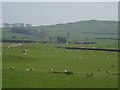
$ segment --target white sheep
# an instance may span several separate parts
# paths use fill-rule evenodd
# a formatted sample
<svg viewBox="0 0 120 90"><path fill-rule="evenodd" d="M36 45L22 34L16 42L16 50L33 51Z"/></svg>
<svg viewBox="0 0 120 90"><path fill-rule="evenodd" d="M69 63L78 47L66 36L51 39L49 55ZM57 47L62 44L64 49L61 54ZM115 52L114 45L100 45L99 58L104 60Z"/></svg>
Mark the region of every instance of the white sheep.
<svg viewBox="0 0 120 90"><path fill-rule="evenodd" d="M107 59L109 59L108 55L106 58Z"/></svg>
<svg viewBox="0 0 120 90"><path fill-rule="evenodd" d="M50 71L53 71L53 68L50 68Z"/></svg>
<svg viewBox="0 0 120 90"><path fill-rule="evenodd" d="M18 46L21 46L23 44L19 43L18 42Z"/></svg>
<svg viewBox="0 0 120 90"><path fill-rule="evenodd" d="M64 70L64 73L68 75L70 75L74 73L71 71Z"/></svg>
<svg viewBox="0 0 120 90"><path fill-rule="evenodd" d="M68 42L65 43L68 44Z"/></svg>
<svg viewBox="0 0 120 90"><path fill-rule="evenodd" d="M11 70L14 70L14 67L10 67Z"/></svg>
<svg viewBox="0 0 120 90"><path fill-rule="evenodd" d="M27 72L31 70L30 69L26 69Z"/></svg>
<svg viewBox="0 0 120 90"><path fill-rule="evenodd" d="M25 49L23 49L23 52L26 53L28 51Z"/></svg>
<svg viewBox="0 0 120 90"><path fill-rule="evenodd" d="M68 70L64 70L65 74L67 71Z"/></svg>

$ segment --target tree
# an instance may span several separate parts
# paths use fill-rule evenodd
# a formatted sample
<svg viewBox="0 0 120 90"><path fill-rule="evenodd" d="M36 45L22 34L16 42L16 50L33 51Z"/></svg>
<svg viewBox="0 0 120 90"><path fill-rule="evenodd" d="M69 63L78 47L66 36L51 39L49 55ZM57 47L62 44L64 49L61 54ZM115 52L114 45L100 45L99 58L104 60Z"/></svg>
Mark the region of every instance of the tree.
<svg viewBox="0 0 120 90"><path fill-rule="evenodd" d="M16 38L16 36L12 36L12 38Z"/></svg>
<svg viewBox="0 0 120 90"><path fill-rule="evenodd" d="M57 38L57 42L60 43L66 43L67 41L65 37L62 37L58 36Z"/></svg>
<svg viewBox="0 0 120 90"><path fill-rule="evenodd" d="M7 23L4 23L3 25L5 28L10 27L11 27L11 24Z"/></svg>
<svg viewBox="0 0 120 90"><path fill-rule="evenodd" d="M26 27L24 23L15 23L13 24L12 25L11 32L16 33L22 33L27 34L31 34L31 28L29 24L28 23Z"/></svg>

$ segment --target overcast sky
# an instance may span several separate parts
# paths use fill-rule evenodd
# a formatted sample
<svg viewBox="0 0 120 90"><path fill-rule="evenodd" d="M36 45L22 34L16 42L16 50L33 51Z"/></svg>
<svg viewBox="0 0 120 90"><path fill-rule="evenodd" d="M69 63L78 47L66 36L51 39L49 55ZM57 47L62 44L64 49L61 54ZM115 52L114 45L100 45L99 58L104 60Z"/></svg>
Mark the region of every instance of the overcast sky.
<svg viewBox="0 0 120 90"><path fill-rule="evenodd" d="M118 19L118 3L116 2L75 2L77 3L69 2L55 2L57 3L51 2L3 2L2 5L2 22L5 23L5 22L12 23L17 23L15 22L22 23L29 23L34 25L38 25L53 24L62 23L73 22L83 20L95 19L100 20L108 20L117 21Z"/></svg>

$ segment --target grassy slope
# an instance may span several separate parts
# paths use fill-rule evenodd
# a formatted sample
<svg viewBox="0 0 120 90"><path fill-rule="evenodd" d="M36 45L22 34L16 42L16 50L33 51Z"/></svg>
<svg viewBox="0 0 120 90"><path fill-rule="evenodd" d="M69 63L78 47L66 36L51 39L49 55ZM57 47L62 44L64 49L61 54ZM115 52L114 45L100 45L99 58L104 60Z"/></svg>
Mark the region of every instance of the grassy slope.
<svg viewBox="0 0 120 90"><path fill-rule="evenodd" d="M117 22L111 21L102 21L92 20L90 21L82 21L73 23L61 24L54 25L48 26L42 26L40 27L41 29L49 31L49 34L55 36L60 36L58 35L66 36L66 34L68 31L71 35L71 39L75 40L75 39L79 40L87 37L92 38L97 38L95 37L99 38L103 37L110 38L108 37L114 38L118 36L114 35L105 35L101 34L103 35L99 34L101 35L95 34L84 34L86 33L84 32L95 33L113 33L118 32L118 28L117 24L118 26ZM82 33L83 31L84 33Z"/></svg>
<svg viewBox="0 0 120 90"><path fill-rule="evenodd" d="M102 87L106 88L107 87L111 88L112 87L117 87L118 84L117 79L117 75L113 75L107 76L106 71L109 70L111 71L111 74L117 74L117 62L118 58L117 57L117 53L113 52L106 52L98 51L94 51L91 54L89 50L87 55L86 56L85 51L80 51L80 53L77 52L79 51L73 51L67 52L63 49L59 49L54 47L59 45L49 44L36 44L30 45L30 44L25 46L19 47L15 47L15 51L13 48L7 49L7 47L5 45L3 48L3 87L29 87L31 88L36 87L34 88L43 87L55 87L59 88L66 87L72 87L70 88L77 87L75 88L80 87L84 88L89 87L87 88L94 87L98 88ZM66 74L61 74L49 73L49 70L51 67L55 69L55 71L62 71L65 69L71 71L72 71L76 74L70 76L64 75ZM94 74L95 75L91 78L89 78L81 74L87 73L88 72L93 72ZM35 71L31 72L27 72L26 69L29 68L33 68L31 67L35 68ZM30 50L27 54L26 56L22 51L25 48ZM15 71L12 71L8 69L12 66L16 67L15 68ZM100 68L102 68L102 72L98 72L99 67ZM115 68L111 67L114 63L116 66ZM110 57L109 58L107 61L106 56ZM82 57L82 59L79 59L79 57ZM76 60L73 60L73 58L76 58Z"/></svg>
<svg viewBox="0 0 120 90"><path fill-rule="evenodd" d="M95 40L91 38L117 38L117 34L111 34L113 35L109 34L106 35L102 34L91 34L89 33L116 33L118 32L118 28L117 24L118 26L117 22L113 21L103 21L92 20L88 21L83 21L70 23L62 24L41 26L36 27L32 27L33 30L47 30L48 34L48 36L65 36L66 38L66 35L69 31L70 37L68 40L71 41L85 41L83 40L87 37L91 39L88 40L95 41ZM30 38L30 36L26 36L28 37L25 36L27 35L13 33L7 32L10 30L8 29L6 30L4 30L3 35L3 37L7 37L9 38L10 36L10 39L13 35L18 36L18 39L23 37L24 36L26 37L26 38ZM85 33L88 32L89 34L87 34ZM98 41L97 39L96 41Z"/></svg>

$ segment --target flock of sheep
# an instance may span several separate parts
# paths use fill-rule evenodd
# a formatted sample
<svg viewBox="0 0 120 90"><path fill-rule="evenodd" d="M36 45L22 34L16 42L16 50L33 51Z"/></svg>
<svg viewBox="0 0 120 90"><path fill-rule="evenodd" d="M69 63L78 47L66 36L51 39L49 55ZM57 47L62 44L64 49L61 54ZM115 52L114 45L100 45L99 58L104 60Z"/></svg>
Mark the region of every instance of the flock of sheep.
<svg viewBox="0 0 120 90"><path fill-rule="evenodd" d="M50 67L49 72L56 73L63 73L67 75L70 75L75 74L71 71L64 70L63 72L56 71L55 72L53 68L51 68ZM93 75L92 71L91 73L89 72L87 73L86 74L87 77L92 77ZM33 68L27 68L26 70L27 72L36 70ZM106 72L109 77L110 74L110 70L107 70ZM11 66L13 67L10 67L10 70L15 70L15 67ZM99 73L102 69L100 68L98 69Z"/></svg>
<svg viewBox="0 0 120 90"><path fill-rule="evenodd" d="M75 74L71 71L63 70L63 72L54 71L54 70L55 69L51 68L48 70L53 73L63 73L68 75ZM87 78L88 77L92 77L93 75L93 73L88 73L90 72L86 73ZM33 68L27 68L26 70L27 72L36 70ZM25 54L27 54L27 53L29 50L24 49L21 51ZM106 71L107 75L110 75L110 72L112 71L108 70ZM10 70L15 70L15 67L11 66L13 67L10 67ZM15 46L20 46L23 45L19 43ZM70 50L65 50L65 52L68 52L72 50ZM100 68L98 69L99 73L102 69ZM92 54L94 52L91 51L90 53ZM108 55L106 58L107 59L109 59ZM115 67L114 63L112 66L113 67ZM82 59L82 57L79 57L79 59ZM73 60L76 60L76 58L73 58ZM57 49L57 54L59 52ZM10 47L7 47L8 50ZM49 50L49 49L50 48L46 49ZM77 52L80 53L80 51Z"/></svg>
<svg viewBox="0 0 120 90"><path fill-rule="evenodd" d="M55 72L53 68L50 68L49 71L53 73L63 73L68 75L75 74L71 71L64 70L63 72L56 71ZM90 74L89 72L87 73L86 74L87 77L92 77L93 75L92 71ZM30 71L34 71L36 69L32 68L27 68L26 71L29 72ZM107 70L106 72L109 77L110 74L110 70ZM14 70L16 69L12 66L11 68L10 66L10 70ZM99 73L102 69L100 68L98 69ZM115 65L112 66L115 67Z"/></svg>
<svg viewBox="0 0 120 90"><path fill-rule="evenodd" d="M27 68L26 70L27 72L36 70L33 68ZM11 66L13 67L10 67L10 70L15 70L15 67Z"/></svg>

